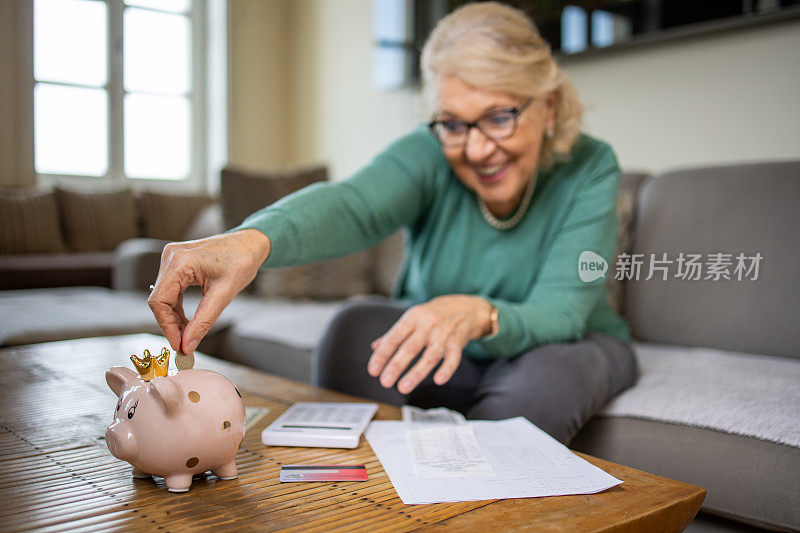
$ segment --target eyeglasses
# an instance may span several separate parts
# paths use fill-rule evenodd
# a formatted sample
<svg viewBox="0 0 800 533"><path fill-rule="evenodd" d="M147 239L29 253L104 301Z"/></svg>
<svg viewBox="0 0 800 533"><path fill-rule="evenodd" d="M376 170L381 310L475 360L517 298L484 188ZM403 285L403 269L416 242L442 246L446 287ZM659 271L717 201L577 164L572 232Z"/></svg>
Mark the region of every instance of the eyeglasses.
<svg viewBox="0 0 800 533"><path fill-rule="evenodd" d="M473 122L467 122L456 118L431 121L428 125L429 129L442 145L446 147L457 147L465 145L471 129L476 128L488 138L494 141L504 140L514 135L518 125L518 118L532 102L532 97L519 108L513 107L490 111Z"/></svg>

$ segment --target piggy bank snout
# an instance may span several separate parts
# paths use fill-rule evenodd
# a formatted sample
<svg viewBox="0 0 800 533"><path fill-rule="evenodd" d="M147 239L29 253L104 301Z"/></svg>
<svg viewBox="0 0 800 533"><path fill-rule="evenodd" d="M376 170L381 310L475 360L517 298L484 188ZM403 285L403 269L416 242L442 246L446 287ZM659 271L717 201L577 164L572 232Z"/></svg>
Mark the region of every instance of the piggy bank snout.
<svg viewBox="0 0 800 533"><path fill-rule="evenodd" d="M107 429L105 433L105 440L111 454L117 458L125 460L135 456L137 450L137 446L135 437L130 431L125 428L125 424L119 420L115 420Z"/></svg>

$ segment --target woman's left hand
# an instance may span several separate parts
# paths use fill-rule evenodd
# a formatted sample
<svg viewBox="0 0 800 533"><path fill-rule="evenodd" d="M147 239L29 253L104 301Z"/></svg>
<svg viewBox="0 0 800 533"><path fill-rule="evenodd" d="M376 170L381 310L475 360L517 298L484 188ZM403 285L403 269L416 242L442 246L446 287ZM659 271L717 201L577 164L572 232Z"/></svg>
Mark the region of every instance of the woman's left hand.
<svg viewBox="0 0 800 533"><path fill-rule="evenodd" d="M381 385L388 388L394 385L413 359L422 351L421 356L414 366L403 376L397 386L399 393L408 394L443 360L433 379L437 385L442 385L450 379L460 364L463 349L469 341L489 334L491 330L490 314L493 308L491 304L481 297L469 295L444 295L408 309L387 333L372 343L373 353L368 363L368 373L374 377L379 377Z"/></svg>

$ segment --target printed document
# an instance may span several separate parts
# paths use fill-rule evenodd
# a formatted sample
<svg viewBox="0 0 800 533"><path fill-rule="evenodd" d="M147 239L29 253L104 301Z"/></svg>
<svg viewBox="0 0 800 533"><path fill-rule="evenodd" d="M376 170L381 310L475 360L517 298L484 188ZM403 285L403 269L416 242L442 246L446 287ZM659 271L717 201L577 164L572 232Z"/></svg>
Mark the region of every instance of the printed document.
<svg viewBox="0 0 800 533"><path fill-rule="evenodd" d="M458 453L440 455L446 462L446 470L436 477L430 477L437 467L426 462L438 459L439 449L453 444L452 440L438 441L424 436L424 442L411 443L406 421L375 421L370 424L365 435L404 504L419 504L494 499L597 493L623 482L575 455L570 450L522 417L500 421L469 421L462 425L439 425L438 430L443 432L465 426L473 430L482 456L478 459L471 451L458 462ZM424 465L418 476L415 462ZM489 464L489 469L481 467L482 460ZM428 450L420 452L419 446L426 446ZM480 475L476 475L476 464Z"/></svg>
<svg viewBox="0 0 800 533"><path fill-rule="evenodd" d="M456 478L493 476L492 467L484 455L477 440L473 429L459 412L443 408L438 408L425 410L404 404L402 408L402 415L415 473L418 478L440 478L445 477Z"/></svg>

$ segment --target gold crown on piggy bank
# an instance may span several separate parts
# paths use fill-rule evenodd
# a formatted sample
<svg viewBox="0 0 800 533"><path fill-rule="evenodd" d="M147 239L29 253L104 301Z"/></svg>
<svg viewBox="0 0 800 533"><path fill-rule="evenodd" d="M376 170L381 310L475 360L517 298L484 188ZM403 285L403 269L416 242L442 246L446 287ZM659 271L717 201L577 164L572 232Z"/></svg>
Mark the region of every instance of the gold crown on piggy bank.
<svg viewBox="0 0 800 533"><path fill-rule="evenodd" d="M164 346L158 356L152 356L148 349L144 349L144 358L140 358L135 355L130 356L131 361L143 380L148 381L155 377L167 376L168 371L170 351Z"/></svg>

